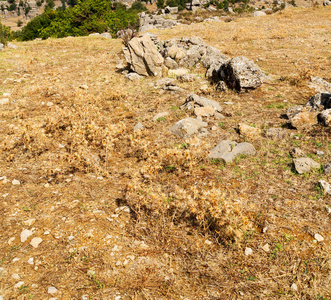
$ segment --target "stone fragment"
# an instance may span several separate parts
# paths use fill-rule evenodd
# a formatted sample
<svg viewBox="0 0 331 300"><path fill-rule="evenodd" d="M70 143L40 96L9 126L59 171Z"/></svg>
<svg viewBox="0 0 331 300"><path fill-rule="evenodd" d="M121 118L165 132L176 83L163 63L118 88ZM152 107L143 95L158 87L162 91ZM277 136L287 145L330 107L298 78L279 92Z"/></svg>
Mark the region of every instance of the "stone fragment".
<svg viewBox="0 0 331 300"><path fill-rule="evenodd" d="M256 11L253 13L253 17L267 16L265 15L267 14L263 11Z"/></svg>
<svg viewBox="0 0 331 300"><path fill-rule="evenodd" d="M182 106L182 108L186 109L193 110L197 107L210 107L214 108L214 110L218 112L222 112L222 108L219 103L213 100L202 97L195 94L192 94L186 98L185 102Z"/></svg>
<svg viewBox="0 0 331 300"><path fill-rule="evenodd" d="M318 124L318 120L317 115L318 117L318 112L314 111L307 107L303 107L301 111L296 114L292 117L289 118L292 126L297 129L301 130L304 129L311 128L311 126Z"/></svg>
<svg viewBox="0 0 331 300"><path fill-rule="evenodd" d="M164 63L167 68L172 69L177 69L178 67L178 65L176 61L170 57L166 57Z"/></svg>
<svg viewBox="0 0 331 300"><path fill-rule="evenodd" d="M326 163L323 167L325 175L326 174L331 174L331 163L327 164Z"/></svg>
<svg viewBox="0 0 331 300"><path fill-rule="evenodd" d="M298 288L296 284L294 282L291 286L291 290L295 292L299 291L298 290Z"/></svg>
<svg viewBox="0 0 331 300"><path fill-rule="evenodd" d="M194 74L181 74L183 75L179 75L177 76L177 80L178 80L182 82L192 82L196 80L196 75Z"/></svg>
<svg viewBox="0 0 331 300"><path fill-rule="evenodd" d="M327 182L323 180L319 180L319 183L323 190L324 190L325 194L330 194L331 196L331 185Z"/></svg>
<svg viewBox="0 0 331 300"><path fill-rule="evenodd" d="M12 273L12 278L15 280L19 280L20 278L19 274L15 273L13 275Z"/></svg>
<svg viewBox="0 0 331 300"><path fill-rule="evenodd" d="M215 109L214 108L210 106L205 106L207 107L196 107L194 110L195 115L197 116L206 117L213 116L215 112Z"/></svg>
<svg viewBox="0 0 331 300"><path fill-rule="evenodd" d="M158 51L155 45L148 35L144 35L141 37L135 37L129 42L127 47L123 49L124 55L126 60L129 65L130 69L139 74L145 76L162 76L162 67L164 60L160 53Z"/></svg>
<svg viewBox="0 0 331 300"><path fill-rule="evenodd" d="M250 139L254 140L260 138L261 132L262 132L261 129L256 128L252 126L246 125L248 124L239 123L239 131L241 135L248 139Z"/></svg>
<svg viewBox="0 0 331 300"><path fill-rule="evenodd" d="M131 80L129 81L133 81L138 80L143 78L143 76L141 76L138 74L134 72L130 72L132 73L128 73L125 77L125 78Z"/></svg>
<svg viewBox="0 0 331 300"><path fill-rule="evenodd" d="M19 288L24 285L24 281L21 281L17 282L14 286L15 288Z"/></svg>
<svg viewBox="0 0 331 300"><path fill-rule="evenodd" d="M44 240L40 239L42 238L36 237L32 239L30 243L31 246L35 248L38 248L39 244Z"/></svg>
<svg viewBox="0 0 331 300"><path fill-rule="evenodd" d="M241 155L254 155L256 154L256 150L252 144L245 142L237 144L233 147L232 152L234 156Z"/></svg>
<svg viewBox="0 0 331 300"><path fill-rule="evenodd" d="M286 138L288 134L287 135L287 131L281 128L270 128L265 132L265 136L268 138L276 140L280 140Z"/></svg>
<svg viewBox="0 0 331 300"><path fill-rule="evenodd" d="M0 105L4 105L9 103L9 98L2 98L4 99L0 99Z"/></svg>
<svg viewBox="0 0 331 300"><path fill-rule="evenodd" d="M323 124L325 126L331 126L331 109L327 109L323 111L318 115L318 118L319 122Z"/></svg>
<svg viewBox="0 0 331 300"><path fill-rule="evenodd" d="M269 244L264 244L266 245L262 246L262 248L265 252L269 252L270 251L270 247Z"/></svg>
<svg viewBox="0 0 331 300"><path fill-rule="evenodd" d="M33 263L34 265L34 258L32 257L28 259L28 264L32 265Z"/></svg>
<svg viewBox="0 0 331 300"><path fill-rule="evenodd" d="M317 76L318 77L311 77L311 82L309 85L310 87L315 89L318 93L324 92L325 93L331 93L331 84L325 80Z"/></svg>
<svg viewBox="0 0 331 300"><path fill-rule="evenodd" d="M175 69L171 70L168 71L168 76L175 77L184 75L189 73L189 70L188 69L180 68L179 69Z"/></svg>
<svg viewBox="0 0 331 300"><path fill-rule="evenodd" d="M314 235L314 239L318 241L319 242L325 241L324 240L323 236L321 236L321 235L317 233Z"/></svg>
<svg viewBox="0 0 331 300"><path fill-rule="evenodd" d="M48 292L49 294L53 294L57 293L58 290L54 287L52 286L50 287L48 287Z"/></svg>
<svg viewBox="0 0 331 300"><path fill-rule="evenodd" d="M29 219L24 221L23 220L22 224L27 226L31 226L35 223L36 219Z"/></svg>
<svg viewBox="0 0 331 300"><path fill-rule="evenodd" d="M299 148L294 148L290 151L290 155L295 158L297 158L305 156L304 152Z"/></svg>
<svg viewBox="0 0 331 300"><path fill-rule="evenodd" d="M331 93L318 93L311 97L310 99L307 103L306 106L314 110L315 111L321 111L325 109L330 109L331 107Z"/></svg>
<svg viewBox="0 0 331 300"><path fill-rule="evenodd" d="M102 37L108 39L112 39L112 37L110 33L106 32L103 33L99 35Z"/></svg>
<svg viewBox="0 0 331 300"><path fill-rule="evenodd" d="M164 118L169 115L169 112L162 112L160 113L159 113L153 117L153 121L156 121L162 118Z"/></svg>
<svg viewBox="0 0 331 300"><path fill-rule="evenodd" d="M33 233L31 230L28 230L26 229L22 231L20 235L20 239L22 243L26 241Z"/></svg>
<svg viewBox="0 0 331 300"><path fill-rule="evenodd" d="M188 137L199 133L199 130L208 125L206 122L203 122L193 118L188 117L190 118L186 118L179 121L171 127L169 129L170 132L181 138Z"/></svg>
<svg viewBox="0 0 331 300"><path fill-rule="evenodd" d="M217 91L221 91L223 92L227 91L227 87L225 82L223 81L219 81L216 85L216 89Z"/></svg>
<svg viewBox="0 0 331 300"><path fill-rule="evenodd" d="M260 87L262 84L263 74L260 68L251 60L243 56L239 56L232 59L225 64L221 65L220 70L221 80L225 81L228 87L237 91L241 92Z"/></svg>
<svg viewBox="0 0 331 300"><path fill-rule="evenodd" d="M253 250L251 248L247 247L245 249L245 255L248 256L253 254Z"/></svg>
<svg viewBox="0 0 331 300"><path fill-rule="evenodd" d="M133 127L133 129L134 131L141 130L145 128L143 124L139 122Z"/></svg>
<svg viewBox="0 0 331 300"><path fill-rule="evenodd" d="M317 169L320 168L320 164L316 162L310 158L304 157L300 157L302 158L293 159L294 166L296 171L300 174L302 174L310 171L311 168Z"/></svg>
<svg viewBox="0 0 331 300"><path fill-rule="evenodd" d="M13 180L12 181L12 185L20 185L20 181L15 179Z"/></svg>

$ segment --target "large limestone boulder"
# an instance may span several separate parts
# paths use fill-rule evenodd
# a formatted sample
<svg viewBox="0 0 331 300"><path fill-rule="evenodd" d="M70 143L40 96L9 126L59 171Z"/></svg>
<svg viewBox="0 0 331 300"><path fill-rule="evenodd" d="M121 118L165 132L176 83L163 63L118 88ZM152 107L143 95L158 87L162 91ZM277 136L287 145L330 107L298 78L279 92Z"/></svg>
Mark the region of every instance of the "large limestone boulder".
<svg viewBox="0 0 331 300"><path fill-rule="evenodd" d="M310 99L306 105L307 107L311 107L314 110L322 111L322 110L331 108L331 93L318 93L311 97Z"/></svg>
<svg viewBox="0 0 331 300"><path fill-rule="evenodd" d="M312 110L311 107L306 106L306 107L299 105L300 106L295 106L287 110L287 116L290 121L291 125L295 128L300 130L305 129L307 129L314 125L318 124L318 120L317 115L318 117L318 112Z"/></svg>
<svg viewBox="0 0 331 300"><path fill-rule="evenodd" d="M220 70L221 80L225 81L228 87L232 89L239 91L237 92L242 92L247 90L254 89L261 86L263 81L263 74L260 68L251 60L243 56L233 58L226 63L221 66Z"/></svg>
<svg viewBox="0 0 331 300"><path fill-rule="evenodd" d="M163 57L161 55L158 51L155 45L148 35L145 35L141 37L135 37L129 42L127 47L123 49L124 55L127 62L131 70L135 72L140 75L147 76L162 76L162 68L164 61Z"/></svg>

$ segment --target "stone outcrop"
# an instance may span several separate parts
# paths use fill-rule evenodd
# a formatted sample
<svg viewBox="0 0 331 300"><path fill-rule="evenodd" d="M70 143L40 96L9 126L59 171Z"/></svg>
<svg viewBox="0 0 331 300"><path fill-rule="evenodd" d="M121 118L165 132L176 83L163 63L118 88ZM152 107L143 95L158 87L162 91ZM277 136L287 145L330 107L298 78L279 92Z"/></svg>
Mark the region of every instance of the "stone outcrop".
<svg viewBox="0 0 331 300"><path fill-rule="evenodd" d="M243 143L238 143L228 140L224 140L211 150L209 155L208 156L209 159L213 159L222 161L224 163L229 163L233 161L236 156L241 155L254 155L256 154L256 150L253 145L250 144L245 142Z"/></svg>
<svg viewBox="0 0 331 300"><path fill-rule="evenodd" d="M129 42L127 47L123 49L124 55L130 69L140 75L147 76L162 76L162 68L164 61L163 57L161 56L156 47L148 35L145 35L141 37L135 37Z"/></svg>
<svg viewBox="0 0 331 300"><path fill-rule="evenodd" d="M164 18L163 15L156 15L158 14L153 15L145 14L147 13L143 12L139 14L140 20L140 30L141 32L155 28L160 29L164 29L171 28L177 25L178 23L175 16L174 19Z"/></svg>
<svg viewBox="0 0 331 300"><path fill-rule="evenodd" d="M294 128L301 129L309 128L313 125L320 123L326 126L331 126L331 94L327 93L318 93L310 98L310 99L305 106L301 105L295 106L288 109L287 112L288 119L289 119L291 124Z"/></svg>

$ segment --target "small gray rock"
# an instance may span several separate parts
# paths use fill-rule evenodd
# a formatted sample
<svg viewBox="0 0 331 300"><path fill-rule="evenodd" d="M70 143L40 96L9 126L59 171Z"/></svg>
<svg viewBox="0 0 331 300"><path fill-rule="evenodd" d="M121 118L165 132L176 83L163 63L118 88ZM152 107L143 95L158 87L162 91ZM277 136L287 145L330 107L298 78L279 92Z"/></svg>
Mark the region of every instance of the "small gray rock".
<svg viewBox="0 0 331 300"><path fill-rule="evenodd" d="M158 119L163 118L169 115L169 112L162 112L160 113L159 113L153 117L153 121L157 121Z"/></svg>
<svg viewBox="0 0 331 300"><path fill-rule="evenodd" d="M256 150L252 144L245 142L244 142L236 145L232 150L232 152L235 156L240 155L254 155L256 154Z"/></svg>
<svg viewBox="0 0 331 300"><path fill-rule="evenodd" d="M287 134L286 130L285 130L281 128L269 128L265 133L265 137L273 139L278 140L286 138Z"/></svg>
<svg viewBox="0 0 331 300"><path fill-rule="evenodd" d="M8 42L7 47L13 49L18 49L18 46L15 45L11 43L9 43Z"/></svg>
<svg viewBox="0 0 331 300"><path fill-rule="evenodd" d="M331 163L327 164L326 163L323 167L325 175L326 174L331 174Z"/></svg>
<svg viewBox="0 0 331 300"><path fill-rule="evenodd" d="M53 294L57 293L58 290L54 287L52 286L48 288L48 292L49 294Z"/></svg>
<svg viewBox="0 0 331 300"><path fill-rule="evenodd" d="M134 131L141 130L145 128L142 123L138 122L134 127L133 129Z"/></svg>
<svg viewBox="0 0 331 300"><path fill-rule="evenodd" d="M200 129L209 125L205 122L200 121L196 119L192 118L188 117L190 118L186 118L179 121L171 127L169 129L170 132L181 138L187 137L191 136L195 134L198 134Z"/></svg>
<svg viewBox="0 0 331 300"><path fill-rule="evenodd" d="M106 32L103 33L99 35L102 37L108 39L112 39L112 37L110 33Z"/></svg>
<svg viewBox="0 0 331 300"><path fill-rule="evenodd" d="M22 243L26 241L33 233L31 230L28 230L26 229L22 231L20 235L20 239Z"/></svg>
<svg viewBox="0 0 331 300"><path fill-rule="evenodd" d="M293 159L294 166L296 170L299 174L302 174L310 171L311 168L317 169L320 168L320 164L316 162L310 158L304 157L300 157L302 158Z"/></svg>
<svg viewBox="0 0 331 300"><path fill-rule="evenodd" d="M330 194L331 196L331 185L327 182L323 180L319 180L319 183L322 188L326 194Z"/></svg>
<svg viewBox="0 0 331 300"><path fill-rule="evenodd" d="M139 74L132 72L130 73L129 73L124 77L132 81L141 79L144 77L139 75Z"/></svg>
<svg viewBox="0 0 331 300"><path fill-rule="evenodd" d="M218 159L222 160L226 163L232 162L234 158L233 152L232 154L231 152L233 147L237 145L237 143L229 140L225 140L221 142L216 146L216 147L211 150L209 155L208 156L209 159Z"/></svg>

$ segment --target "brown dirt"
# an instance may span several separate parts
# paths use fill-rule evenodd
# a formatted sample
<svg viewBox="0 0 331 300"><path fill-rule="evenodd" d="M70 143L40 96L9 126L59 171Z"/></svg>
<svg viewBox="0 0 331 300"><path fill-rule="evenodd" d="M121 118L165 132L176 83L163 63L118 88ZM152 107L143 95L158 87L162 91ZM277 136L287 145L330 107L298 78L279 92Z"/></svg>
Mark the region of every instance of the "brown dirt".
<svg viewBox="0 0 331 300"><path fill-rule="evenodd" d="M151 78L130 82L114 70L121 55L121 41L89 37L16 43L20 49L6 49L0 53L0 94L9 93L10 104L0 106L0 176L6 176L8 181L0 180L1 213L0 236L0 294L6 299L49 299L48 287L53 286L59 290L53 297L60 299L81 299L84 294L91 299L330 299L330 217L325 208L331 205L330 198L322 193L316 183L321 179L331 182L331 177L318 169L302 176L294 173L289 152L293 147L300 147L307 155L322 164L330 162L331 146L330 129L316 125L306 132L287 128L287 120L281 117L289 106L305 103L316 92L308 87L310 75L319 76L330 81L331 9L322 7L311 9L298 8L286 10L276 15L258 18L238 18L231 22L198 23L155 32L161 39L197 35L230 56L243 55L255 60L271 78L259 89L242 95L234 92L217 93L211 85L204 96L219 101L228 116L221 122L215 120L216 130L211 130L207 138L181 140L170 134L167 128L188 114L177 107L184 103L187 93L173 94L155 89L152 85L157 79ZM245 123L264 129L283 126L288 133L286 140L274 141L264 137L251 141L258 151L257 156L240 158L225 167L206 160L207 152L224 138L243 141L236 131L238 123ZM192 72L203 76L194 83L178 84L189 92L201 93L204 70L198 66ZM25 243L20 242L20 232L32 228L34 233ZM44 241L35 249L29 244L33 237L41 237ZM151 121L156 114L165 111L171 113L163 120ZM140 132L133 132L132 128L140 120L147 128ZM322 243L314 242L315 232L325 237ZM244 256L245 247L253 248L253 255ZM25 220L37 219L31 226L24 225ZM117 209L124 206L131 208L129 213ZM261 249L267 242L270 247L269 253ZM13 286L19 281L25 281L19 289ZM297 284L298 292L290 290L293 283ZM12 185L12 179L20 180L20 185ZM325 152L323 156L316 156L316 150ZM32 256L35 263L27 264ZM18 273L21 279L11 278Z"/></svg>

